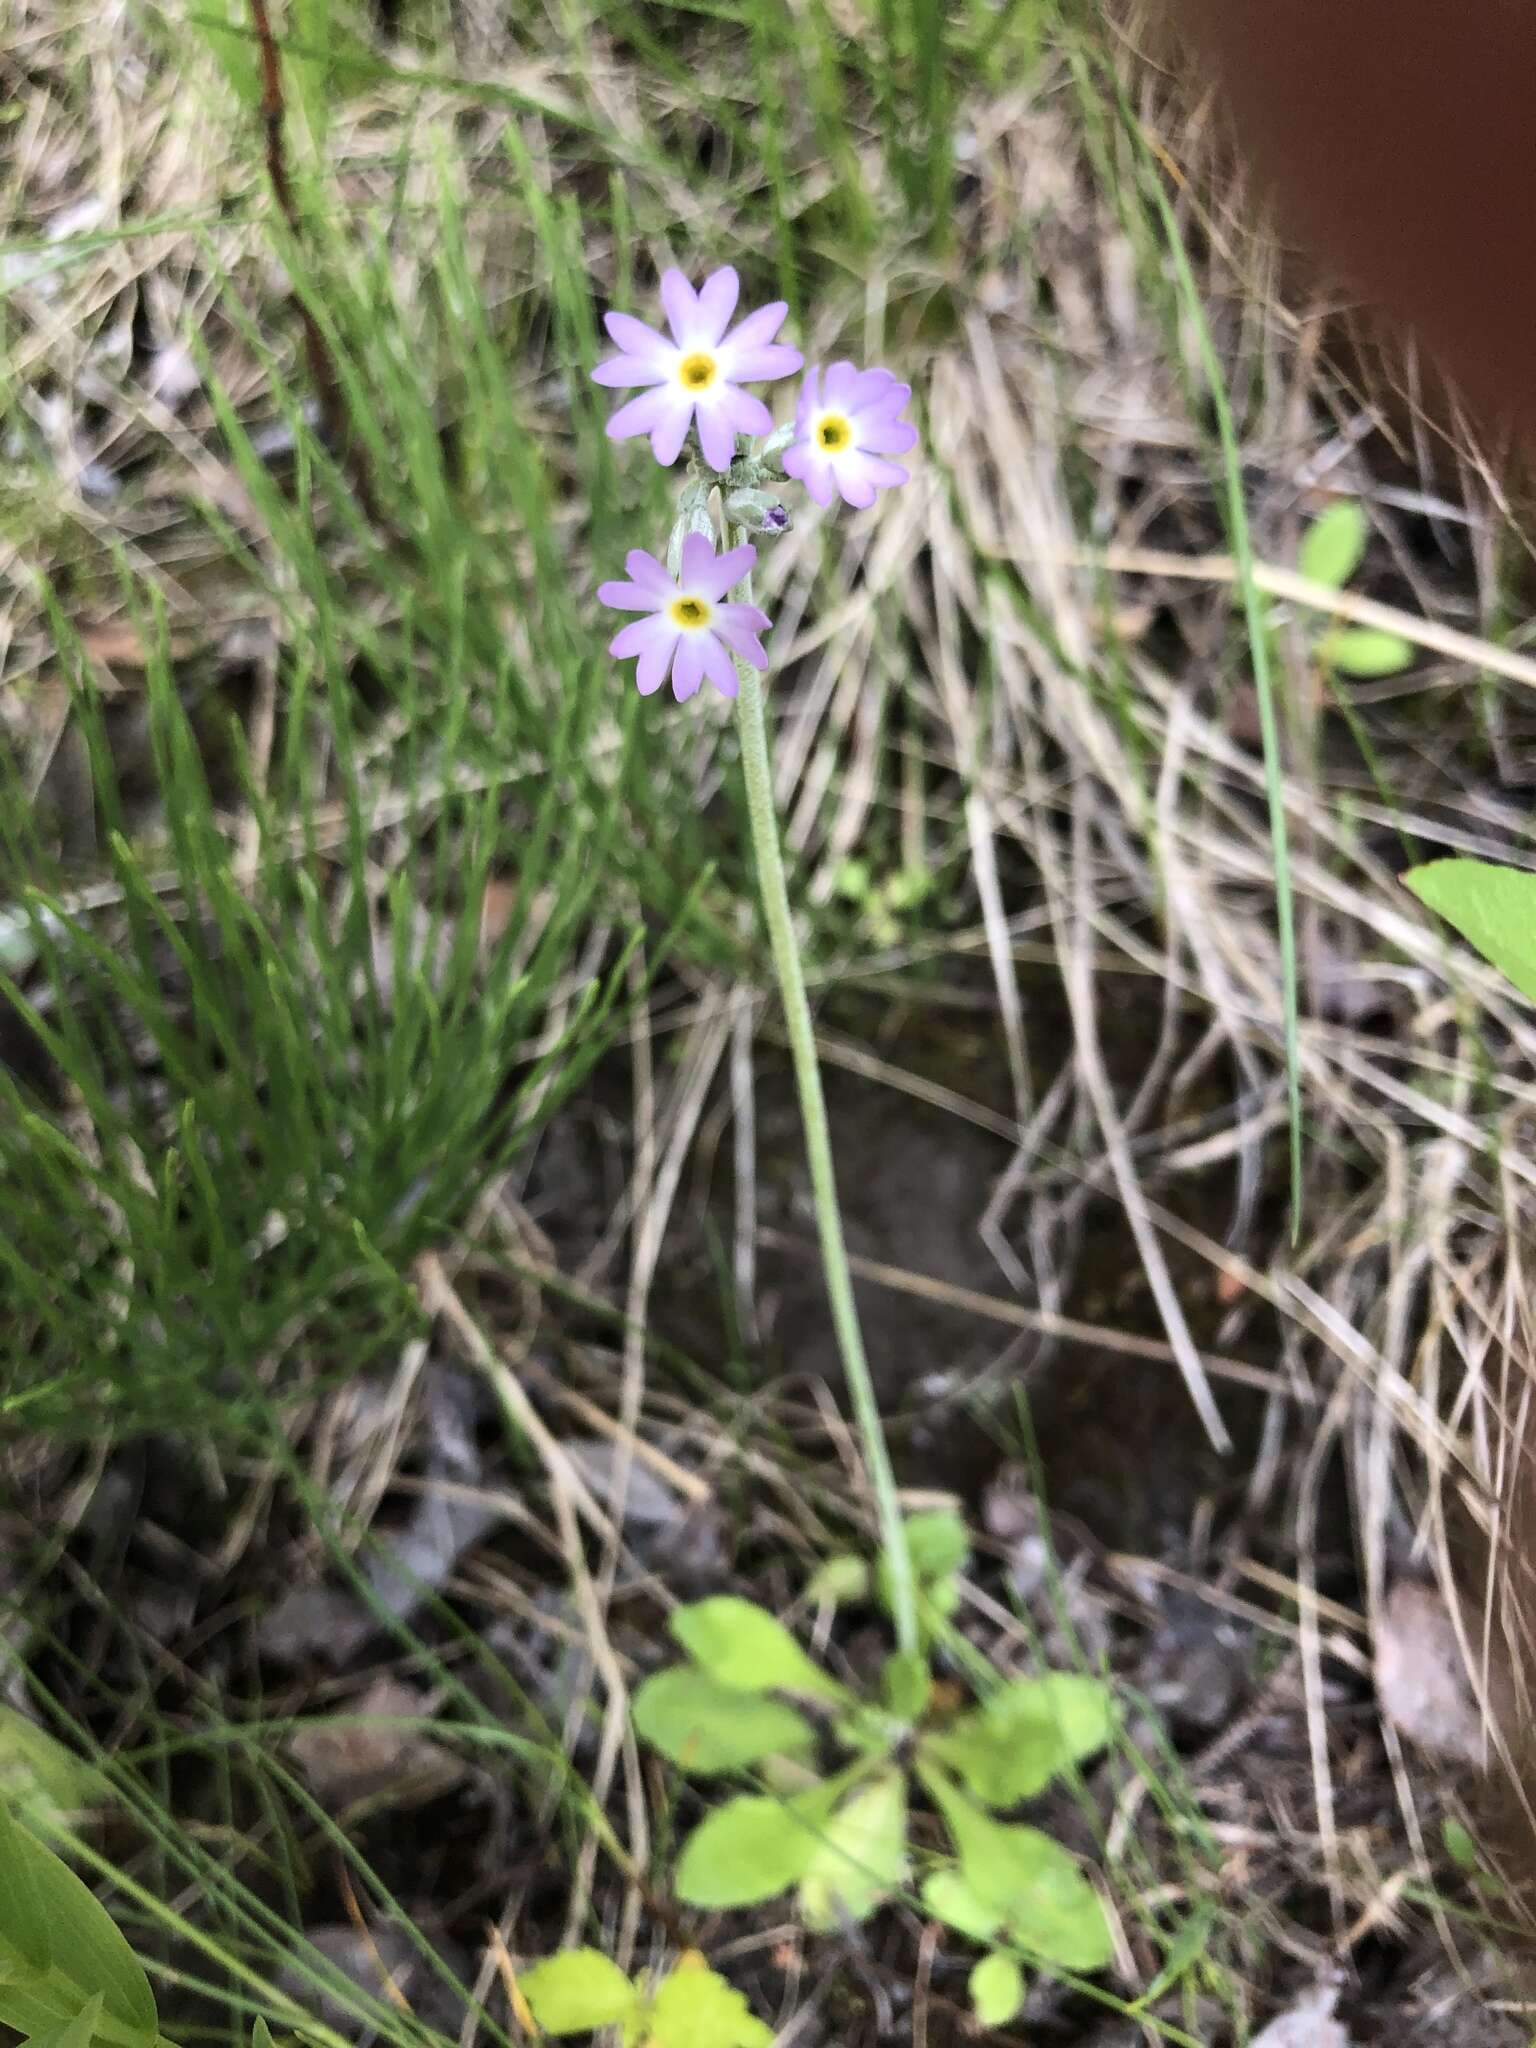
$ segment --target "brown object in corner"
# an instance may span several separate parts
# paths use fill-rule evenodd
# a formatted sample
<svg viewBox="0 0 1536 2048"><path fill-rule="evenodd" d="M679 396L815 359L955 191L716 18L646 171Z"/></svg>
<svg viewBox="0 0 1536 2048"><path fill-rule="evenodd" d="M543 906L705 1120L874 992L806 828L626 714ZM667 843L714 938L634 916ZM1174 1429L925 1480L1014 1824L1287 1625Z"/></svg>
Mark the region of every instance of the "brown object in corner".
<svg viewBox="0 0 1536 2048"><path fill-rule="evenodd" d="M1283 230L1383 315L1388 329L1418 337L1426 354L1465 396L1488 441L1510 430L1525 444L1536 440L1536 6L1522 0L1289 0L1164 0L1171 18L1198 51L1198 78L1215 77L1226 132L1257 174Z"/></svg>

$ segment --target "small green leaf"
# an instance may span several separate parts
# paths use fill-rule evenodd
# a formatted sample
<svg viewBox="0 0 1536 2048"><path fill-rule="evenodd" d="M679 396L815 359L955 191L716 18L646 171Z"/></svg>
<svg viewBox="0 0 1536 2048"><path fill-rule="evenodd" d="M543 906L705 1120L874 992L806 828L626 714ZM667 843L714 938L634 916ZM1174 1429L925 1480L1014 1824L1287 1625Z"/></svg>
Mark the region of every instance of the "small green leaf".
<svg viewBox="0 0 1536 2048"><path fill-rule="evenodd" d="M780 1690L844 1705L851 1695L812 1661L788 1630L764 1608L739 1597L722 1595L675 1609L669 1622L673 1635L700 1666L723 1685L749 1691Z"/></svg>
<svg viewBox="0 0 1536 2048"><path fill-rule="evenodd" d="M800 1885L799 1904L805 1925L815 1931L825 1931L848 1922L859 1923L907 1877L905 1775L892 1770L854 1794L832 1817L807 1866Z"/></svg>
<svg viewBox="0 0 1536 2048"><path fill-rule="evenodd" d="M767 2048L774 2031L753 2015L743 1994L696 1956L684 1956L656 1991L645 2018L644 2038L652 2048Z"/></svg>
<svg viewBox="0 0 1536 2048"><path fill-rule="evenodd" d="M845 900L856 903L864 903L872 892L872 878L868 863L856 857L848 857L840 863L835 873L834 885L837 891Z"/></svg>
<svg viewBox="0 0 1536 2048"><path fill-rule="evenodd" d="M28 2048L89 2048L102 2012L103 2001L100 1993L95 1993L71 2019L41 2033L34 2033L29 2037Z"/></svg>
<svg viewBox="0 0 1536 2048"><path fill-rule="evenodd" d="M1301 538L1297 565L1301 576L1334 589L1342 589L1354 575L1363 558L1368 538L1368 523L1359 503L1353 500L1336 500L1312 523Z"/></svg>
<svg viewBox="0 0 1536 2048"><path fill-rule="evenodd" d="M870 1582L869 1566L865 1560L853 1554L840 1554L827 1559L807 1584L807 1597L818 1605L841 1605L862 1600L868 1597Z"/></svg>
<svg viewBox="0 0 1536 2048"><path fill-rule="evenodd" d="M815 1853L834 1797L828 1787L820 1785L788 1802L760 1795L738 1795L705 1817L684 1845L676 1870L675 1887L679 1898L689 1905L713 1910L761 1903L789 1889L802 1878Z"/></svg>
<svg viewBox="0 0 1536 2048"><path fill-rule="evenodd" d="M908 1551L919 1579L930 1581L962 1570L969 1558L969 1539L963 1518L952 1510L940 1509L909 1516L903 1525Z"/></svg>
<svg viewBox="0 0 1536 2048"><path fill-rule="evenodd" d="M1003 1915L996 1907L979 1899L956 1869L947 1868L932 1873L924 1883L922 1894L926 1910L935 1919L976 1941L988 1941L1002 1925Z"/></svg>
<svg viewBox="0 0 1536 2048"><path fill-rule="evenodd" d="M926 1711L932 1694L932 1678L927 1661L919 1654L897 1652L887 1659L882 1670L882 1690L889 1713L902 1723L915 1724Z"/></svg>
<svg viewBox="0 0 1536 2048"><path fill-rule="evenodd" d="M1104 1747L1114 1730L1114 1703L1109 1689L1096 1679L1079 1673L1053 1673L1041 1678L1011 1682L939 1733L924 1738L924 1751L957 1772L973 1794L990 1807L1007 1808L1039 1792L1058 1774Z"/></svg>
<svg viewBox="0 0 1536 2048"><path fill-rule="evenodd" d="M1018 2016L1025 2002L1027 1986L1023 1971L1014 1957L995 1951L979 1961L970 1974L968 1987L972 2008L979 2022L988 2027L1004 2027Z"/></svg>
<svg viewBox="0 0 1536 2048"><path fill-rule="evenodd" d="M1480 1857L1475 1840L1464 1824L1453 1818L1446 1818L1442 1824L1442 1841L1447 1854L1456 1867L1464 1871L1476 1871L1480 1865Z"/></svg>
<svg viewBox="0 0 1536 2048"><path fill-rule="evenodd" d="M566 1951L543 1959L518 1976L518 1984L541 2031L558 2036L589 2031L622 2021L637 2004L637 1992L627 1976L611 1959L597 1949L585 1947Z"/></svg>
<svg viewBox="0 0 1536 2048"><path fill-rule="evenodd" d="M106 2017L153 2042L158 2035L158 2016L147 1976L122 1933L88 1887L55 1855L33 1837L0 1800L0 1956L9 1947L35 1976L28 1985L11 1978L0 1987L0 2019L30 2035L69 2021L93 1994L100 1994Z"/></svg>
<svg viewBox="0 0 1536 2048"><path fill-rule="evenodd" d="M1470 858L1446 858L1409 870L1402 879L1424 904L1447 920L1482 956L1501 971L1528 1000L1536 1001L1536 873Z"/></svg>
<svg viewBox="0 0 1536 2048"><path fill-rule="evenodd" d="M1051 1963L1079 1971L1101 1968L1113 1954L1102 1902L1074 1859L1064 1848L1038 1829L993 1821L937 1772L925 1771L922 1777L940 1807L955 1842L964 1886L980 1905L997 1910L1002 1925L1018 1944Z"/></svg>
<svg viewBox="0 0 1536 2048"><path fill-rule="evenodd" d="M1328 668L1339 674L1360 679L1382 678L1400 673L1411 665L1415 658L1415 649L1409 641L1395 634L1376 629L1337 629L1325 635L1317 646L1318 659Z"/></svg>
<svg viewBox="0 0 1536 2048"><path fill-rule="evenodd" d="M252 2048L274 2048L273 2039L268 2021L262 2016L258 2015L252 2025Z"/></svg>
<svg viewBox="0 0 1536 2048"><path fill-rule="evenodd" d="M741 1768L773 1755L803 1756L814 1746L814 1731L795 1709L777 1700L724 1685L705 1671L680 1665L647 1678L631 1701L633 1723L640 1736L681 1768L701 1777Z"/></svg>

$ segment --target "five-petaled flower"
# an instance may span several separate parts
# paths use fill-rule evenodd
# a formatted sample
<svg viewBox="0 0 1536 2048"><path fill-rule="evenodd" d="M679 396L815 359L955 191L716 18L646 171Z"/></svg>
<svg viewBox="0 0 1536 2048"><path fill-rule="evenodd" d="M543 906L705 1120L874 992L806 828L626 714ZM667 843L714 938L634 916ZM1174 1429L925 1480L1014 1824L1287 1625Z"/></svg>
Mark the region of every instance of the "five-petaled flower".
<svg viewBox="0 0 1536 2048"><path fill-rule="evenodd" d="M695 693L706 675L727 698L737 695L737 678L730 658L733 652L760 670L767 668L767 655L758 636L769 628L768 616L751 604L725 601L727 592L754 566L757 550L748 543L717 556L706 536L691 532L682 544L680 577L675 583L665 567L645 550L632 550L624 561L630 582L605 582L598 590L599 601L615 609L648 614L623 627L611 642L609 652L620 659L638 655L636 682L643 695L656 691L671 671L673 694L680 703Z"/></svg>
<svg viewBox="0 0 1536 2048"><path fill-rule="evenodd" d="M887 458L907 451L917 443L917 430L898 416L910 396L910 388L883 367L859 371L852 362L838 361L822 374L818 365L805 375L797 410L795 438L781 458L785 473L800 480L819 505L828 506L835 489L848 505L861 509L872 505L878 490L907 482L908 470Z"/></svg>
<svg viewBox="0 0 1536 2048"><path fill-rule="evenodd" d="M695 419L704 459L718 472L726 472L735 456L736 434L768 434L774 422L762 401L739 389L739 381L769 380L797 371L804 361L799 351L773 341L788 311L783 301L748 314L727 334L740 289L736 270L726 265L710 275L697 293L678 269L669 269L661 279L661 298L671 331L670 340L629 315L610 311L604 325L622 353L599 364L592 375L600 385L649 388L620 407L608 422L607 433L616 440L648 432L656 459L666 466L675 462Z"/></svg>

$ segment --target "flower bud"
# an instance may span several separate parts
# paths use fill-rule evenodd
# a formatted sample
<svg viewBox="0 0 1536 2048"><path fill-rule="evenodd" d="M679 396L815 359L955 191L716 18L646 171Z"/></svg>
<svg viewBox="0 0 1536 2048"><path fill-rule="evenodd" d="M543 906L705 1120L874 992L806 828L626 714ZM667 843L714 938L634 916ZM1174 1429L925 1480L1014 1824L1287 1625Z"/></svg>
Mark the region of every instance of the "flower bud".
<svg viewBox="0 0 1536 2048"><path fill-rule="evenodd" d="M729 492L724 501L725 514L729 523L747 532L776 536L789 530L791 519L787 509L778 499L763 491L751 488L739 488Z"/></svg>

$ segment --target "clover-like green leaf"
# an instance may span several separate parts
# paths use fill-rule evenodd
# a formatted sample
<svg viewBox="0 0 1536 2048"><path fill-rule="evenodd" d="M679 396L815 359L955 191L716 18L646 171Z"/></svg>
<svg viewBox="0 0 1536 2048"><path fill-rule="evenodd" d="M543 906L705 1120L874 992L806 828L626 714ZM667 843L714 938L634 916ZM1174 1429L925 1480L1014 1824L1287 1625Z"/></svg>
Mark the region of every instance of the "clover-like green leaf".
<svg viewBox="0 0 1536 2048"><path fill-rule="evenodd" d="M989 1806L1004 1809L1036 1794L1065 1769L1103 1748L1114 1730L1114 1701L1108 1686L1085 1674L1063 1672L1011 1682L946 1728L924 1738L923 1751L953 1769L976 1797Z"/></svg>
<svg viewBox="0 0 1536 2048"><path fill-rule="evenodd" d="M1402 880L1428 907L1447 920L1482 956L1501 971L1527 999L1536 1001L1536 873L1475 859L1458 857L1433 861L1406 872Z"/></svg>
<svg viewBox="0 0 1536 2048"><path fill-rule="evenodd" d="M892 1769L859 1790L829 1820L800 1881L800 1914L806 1926L818 1932L867 1918L877 1905L906 1879L907 1808L905 1774Z"/></svg>
<svg viewBox="0 0 1536 2048"><path fill-rule="evenodd" d="M639 2020L640 2031L633 2038L651 2048L768 2048L774 2031L752 2013L743 1994L716 1972L695 1951L685 1954L658 1988Z"/></svg>
<svg viewBox="0 0 1536 2048"><path fill-rule="evenodd" d="M837 1795L832 1787L822 1784L787 1801L761 1795L742 1795L729 1800L709 1814L690 1835L678 1861L675 1882L678 1898L695 1907L714 1909L758 1904L787 1890L805 1875Z"/></svg>
<svg viewBox="0 0 1536 2048"><path fill-rule="evenodd" d="M1002 1952L995 1951L979 1960L969 1976L968 1987L972 2007L978 2021L989 2027L1005 2026L1017 2017L1025 2002L1026 1982L1022 1968L1014 1958Z"/></svg>
<svg viewBox="0 0 1536 2048"><path fill-rule="evenodd" d="M814 1745L814 1730L795 1709L777 1699L727 1686L704 1670L678 1666L653 1675L642 1684L632 1699L632 1720L640 1736L685 1771L704 1776L742 1768L774 1755L804 1756Z"/></svg>
<svg viewBox="0 0 1536 2048"><path fill-rule="evenodd" d="M120 2027L153 2043L158 2035L158 2015L148 1979L129 1944L99 1900L59 1857L43 1846L0 1802L0 2021L27 2035L45 2034L71 2022L95 1994L101 1995L103 2015Z"/></svg>
<svg viewBox="0 0 1536 2048"><path fill-rule="evenodd" d="M1356 500L1341 499L1329 505L1302 535L1298 555L1298 569L1303 577L1337 590L1349 583L1364 557L1369 531L1366 517Z"/></svg>
<svg viewBox="0 0 1536 2048"><path fill-rule="evenodd" d="M623 2021L639 2003L639 1995L628 1977L606 1954L592 1947L580 1947L546 1957L518 1976L518 1985L537 2024L544 2033L557 2036L586 2032Z"/></svg>
<svg viewBox="0 0 1536 2048"><path fill-rule="evenodd" d="M954 1838L963 1886L980 1907L995 1910L1001 1927L1020 1945L1045 1961L1076 1970L1095 1970L1110 1960L1113 1951L1102 1902L1071 1854L1039 1829L994 1821L937 1772L925 1769L923 1776Z"/></svg>
<svg viewBox="0 0 1536 2048"><path fill-rule="evenodd" d="M956 1868L949 1867L932 1872L924 1882L922 1896L927 1911L935 1919L976 1941L990 1940L1002 1925L1003 1915L998 1908L978 1898Z"/></svg>
<svg viewBox="0 0 1536 2048"><path fill-rule="evenodd" d="M673 1635L699 1666L725 1686L747 1691L777 1690L845 1705L851 1695L812 1660L786 1628L764 1608L739 1597L722 1595L677 1608L669 1621Z"/></svg>
<svg viewBox="0 0 1536 2048"><path fill-rule="evenodd" d="M825 1560L812 1577L806 1588L807 1597L814 1603L835 1606L865 1599L869 1593L870 1573L867 1561L854 1554L836 1554Z"/></svg>
<svg viewBox="0 0 1536 2048"><path fill-rule="evenodd" d="M1400 673L1411 665L1415 657L1414 646L1400 635L1382 630L1362 628L1339 628L1326 634L1318 643L1317 654L1323 664L1338 674L1360 679L1382 678Z"/></svg>

